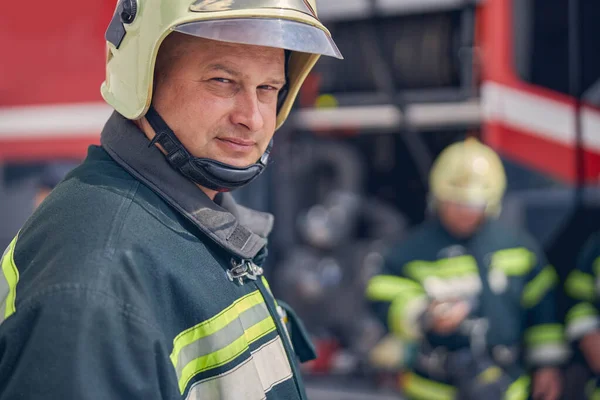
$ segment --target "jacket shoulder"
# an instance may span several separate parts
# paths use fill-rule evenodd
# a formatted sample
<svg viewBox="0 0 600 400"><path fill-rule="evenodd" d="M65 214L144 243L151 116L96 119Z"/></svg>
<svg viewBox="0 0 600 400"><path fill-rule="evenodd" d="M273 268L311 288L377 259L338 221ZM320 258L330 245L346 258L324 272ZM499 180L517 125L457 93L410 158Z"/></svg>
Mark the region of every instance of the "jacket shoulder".
<svg viewBox="0 0 600 400"><path fill-rule="evenodd" d="M82 285L95 289L105 290L127 297L135 291L144 292L152 280L149 271L158 256L152 247L159 242L173 243L173 240L165 240L167 220L175 227L181 227L178 221L164 215L170 210L154 197L151 191L112 161L95 159L90 162L86 161L57 186L19 232L14 251L14 262L21 276L17 299L26 297L54 285ZM202 253L203 244L188 233L188 237L196 241L194 249ZM161 207L165 208L162 217L157 210ZM174 234L177 239L183 237L178 233ZM152 216L150 211L157 211Z"/></svg>
<svg viewBox="0 0 600 400"><path fill-rule="evenodd" d="M524 228L516 228L498 220L491 220L488 228L494 242L500 245L500 247L524 247L534 251L539 251L541 248L541 244L535 239L531 233Z"/></svg>
<svg viewBox="0 0 600 400"><path fill-rule="evenodd" d="M398 273L403 269L405 264L417 260L426 260L435 259L437 252L437 247L443 246L438 237L439 232L435 224L430 221L426 221L411 229L405 236L405 237L389 246L385 254L385 258L389 265L394 265Z"/></svg>

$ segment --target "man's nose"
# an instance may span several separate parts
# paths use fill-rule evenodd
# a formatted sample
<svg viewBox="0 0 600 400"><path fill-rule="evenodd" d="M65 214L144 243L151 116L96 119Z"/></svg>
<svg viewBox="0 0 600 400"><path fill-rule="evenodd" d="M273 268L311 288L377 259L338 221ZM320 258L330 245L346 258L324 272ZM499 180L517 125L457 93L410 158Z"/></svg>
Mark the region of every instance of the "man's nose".
<svg viewBox="0 0 600 400"><path fill-rule="evenodd" d="M244 127L253 132L261 130L264 126L264 119L260 107L258 96L255 91L244 91L238 94L236 101L235 108L231 115L231 120L233 124L246 126Z"/></svg>

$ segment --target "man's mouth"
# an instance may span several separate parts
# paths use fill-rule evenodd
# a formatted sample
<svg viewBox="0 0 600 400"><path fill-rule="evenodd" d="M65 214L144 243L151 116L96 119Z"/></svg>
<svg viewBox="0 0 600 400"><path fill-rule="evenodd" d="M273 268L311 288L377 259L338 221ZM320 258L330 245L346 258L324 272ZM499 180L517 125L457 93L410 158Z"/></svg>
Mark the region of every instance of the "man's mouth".
<svg viewBox="0 0 600 400"><path fill-rule="evenodd" d="M236 152L247 152L253 149L256 144L255 140L233 137L220 137L216 139L220 144L228 149L228 150Z"/></svg>

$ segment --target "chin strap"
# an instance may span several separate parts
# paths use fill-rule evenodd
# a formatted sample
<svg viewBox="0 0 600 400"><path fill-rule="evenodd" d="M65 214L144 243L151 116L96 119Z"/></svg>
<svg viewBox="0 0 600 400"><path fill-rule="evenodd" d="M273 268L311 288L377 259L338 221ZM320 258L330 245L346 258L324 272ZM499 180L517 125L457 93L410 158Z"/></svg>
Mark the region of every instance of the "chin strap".
<svg viewBox="0 0 600 400"><path fill-rule="evenodd" d="M195 157L190 154L154 108L151 105L145 117L156 133L149 146L160 144L166 152L166 157L171 166L188 178L203 187L220 192L227 192L242 187L258 177L266 167L272 146L272 140L265 152L256 163L244 168L235 167L215 160Z"/></svg>

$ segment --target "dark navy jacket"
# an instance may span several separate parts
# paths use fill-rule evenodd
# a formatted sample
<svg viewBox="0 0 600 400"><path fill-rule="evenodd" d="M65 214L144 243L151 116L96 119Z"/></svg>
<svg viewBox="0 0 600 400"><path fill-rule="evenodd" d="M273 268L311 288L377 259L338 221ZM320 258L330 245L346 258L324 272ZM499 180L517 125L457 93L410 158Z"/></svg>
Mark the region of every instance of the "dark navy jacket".
<svg viewBox="0 0 600 400"><path fill-rule="evenodd" d="M300 399L305 397L290 336L283 322L288 316L272 297L258 265L266 249L266 238L272 226L272 216L237 206L230 195L218 195L219 205L207 198L201 190L170 167L163 156L133 123L114 113L102 133L102 147L91 146L87 159L59 185L29 220L3 256L0 289L0 399L124 399ZM307 357L311 346L294 333L295 350ZM243 274L240 281L227 272L236 265Z"/></svg>

